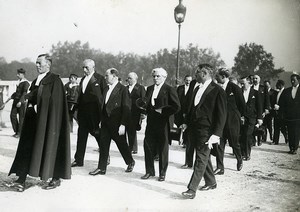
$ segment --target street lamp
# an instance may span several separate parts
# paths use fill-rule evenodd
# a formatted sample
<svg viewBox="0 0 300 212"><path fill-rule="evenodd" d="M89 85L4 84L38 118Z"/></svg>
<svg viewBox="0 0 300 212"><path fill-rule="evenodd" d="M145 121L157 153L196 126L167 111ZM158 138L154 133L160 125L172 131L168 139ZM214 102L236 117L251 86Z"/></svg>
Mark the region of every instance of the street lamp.
<svg viewBox="0 0 300 212"><path fill-rule="evenodd" d="M179 84L179 61L180 43L180 34L181 24L182 22L183 24L186 13L186 8L183 4L182 6L182 0L179 0L179 4L175 7L174 12L174 17L177 24L178 22L178 30L179 28L178 35L178 40L177 57L176 81L175 83L177 87Z"/></svg>

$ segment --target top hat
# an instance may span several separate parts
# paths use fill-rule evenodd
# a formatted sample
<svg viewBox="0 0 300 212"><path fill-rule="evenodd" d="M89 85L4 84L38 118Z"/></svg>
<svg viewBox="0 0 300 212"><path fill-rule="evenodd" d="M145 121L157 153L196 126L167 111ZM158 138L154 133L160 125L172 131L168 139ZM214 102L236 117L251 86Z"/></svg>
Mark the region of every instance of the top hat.
<svg viewBox="0 0 300 212"><path fill-rule="evenodd" d="M136 106L140 109L144 111L146 111L147 105L147 100L144 96L144 98L138 98L136 101Z"/></svg>

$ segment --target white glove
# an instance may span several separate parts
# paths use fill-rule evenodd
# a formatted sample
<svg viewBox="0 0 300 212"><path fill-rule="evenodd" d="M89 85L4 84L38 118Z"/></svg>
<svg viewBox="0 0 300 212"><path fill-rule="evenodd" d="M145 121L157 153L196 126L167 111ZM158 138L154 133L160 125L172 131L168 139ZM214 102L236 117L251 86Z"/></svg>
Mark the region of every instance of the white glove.
<svg viewBox="0 0 300 212"><path fill-rule="evenodd" d="M211 149L213 148L213 144L218 143L219 145L220 141L220 137L215 135L211 135L209 139L205 144L208 144L208 148Z"/></svg>
<svg viewBox="0 0 300 212"><path fill-rule="evenodd" d="M16 105L17 108L20 108L21 106L21 102L18 102Z"/></svg>
<svg viewBox="0 0 300 212"><path fill-rule="evenodd" d="M120 125L119 130L118 131L119 135L124 135L125 133L125 126L124 125Z"/></svg>
<svg viewBox="0 0 300 212"><path fill-rule="evenodd" d="M274 106L274 110L279 110L280 106L279 108L279 105L275 104Z"/></svg>

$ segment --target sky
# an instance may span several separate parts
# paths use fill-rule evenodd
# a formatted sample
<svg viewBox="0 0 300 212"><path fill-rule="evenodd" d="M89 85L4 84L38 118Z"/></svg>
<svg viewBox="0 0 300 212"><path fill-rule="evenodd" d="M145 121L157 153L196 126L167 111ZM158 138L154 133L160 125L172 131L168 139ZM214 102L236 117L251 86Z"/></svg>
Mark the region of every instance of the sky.
<svg viewBox="0 0 300 212"><path fill-rule="evenodd" d="M0 0L0 57L5 57L7 62L29 58L34 62L38 54L49 52L53 44L66 41L73 42L79 40L83 43L89 42L91 48L116 54L121 51L127 53L131 52L142 55L154 53L163 48L177 48L178 26L174 19L174 9L178 4L179 0L49 0ZM186 17L181 29L181 48L185 47L190 43L197 45L201 48L212 48L215 52L219 52L228 67L234 66L234 58L237 54L239 45L252 42L262 45L267 52L272 53L274 58L275 68L283 67L287 71L299 71L300 63L300 0L183 0L182 3L187 7Z"/></svg>

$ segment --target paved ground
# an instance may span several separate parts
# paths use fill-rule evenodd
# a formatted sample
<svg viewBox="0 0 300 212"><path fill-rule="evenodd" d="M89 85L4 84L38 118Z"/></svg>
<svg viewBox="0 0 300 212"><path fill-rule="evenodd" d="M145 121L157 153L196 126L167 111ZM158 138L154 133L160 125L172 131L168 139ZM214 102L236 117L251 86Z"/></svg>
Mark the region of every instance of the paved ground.
<svg viewBox="0 0 300 212"><path fill-rule="evenodd" d="M40 188L44 184L35 178L29 178L26 184L27 189L22 193L14 192L7 189L3 184L15 178L15 176L8 177L7 175L15 155L18 140L10 136L14 133L11 128L4 128L0 133L0 211L35 211L39 212L48 211L156 211L279 211L300 211L300 156L287 154L288 146L282 143L276 147L265 143L259 147L253 147L251 160L244 163L244 167L240 172L236 171L236 161L230 154L232 148L226 147L225 164L225 175L217 176L218 189L203 192L198 190L195 200L184 200L180 193L186 190L186 186L192 174L192 170L185 170L179 169L184 160L184 149L175 142L170 148L169 166L165 182L158 182L157 177L147 180L139 179L144 173L144 156L142 144L143 132L138 134L139 146L139 153L133 156L137 163L132 173L124 173L126 166L113 141L111 147L111 163L108 168L105 176L89 176L88 172L96 168L98 159L97 144L93 137L89 138L85 163L85 167L73 168L72 179L63 181L61 186L56 189L47 191ZM71 133L72 155L73 157L76 145L76 133ZM9 124L7 114L3 117ZM158 170L158 162L155 169ZM215 161L213 157L213 165Z"/></svg>

